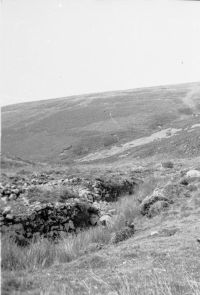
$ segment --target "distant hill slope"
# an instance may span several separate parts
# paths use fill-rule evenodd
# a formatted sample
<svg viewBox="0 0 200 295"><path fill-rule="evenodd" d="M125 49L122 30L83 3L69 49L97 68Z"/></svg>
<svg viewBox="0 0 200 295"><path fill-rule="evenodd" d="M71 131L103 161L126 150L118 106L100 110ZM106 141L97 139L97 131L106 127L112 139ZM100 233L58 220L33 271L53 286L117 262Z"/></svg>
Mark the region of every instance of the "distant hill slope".
<svg viewBox="0 0 200 295"><path fill-rule="evenodd" d="M120 147L126 143L142 137L146 137L163 129L172 128L180 128L185 129L189 126L200 123L200 83L191 83L187 84L166 86L94 94L47 100L36 102L24 103L8 106L2 108L2 154L7 157L18 157L22 160L48 162L57 162L68 163L74 160L82 159L91 153L108 150L114 146ZM184 147L184 142L194 145L195 153L199 152L199 128L193 128L187 133L176 135L177 141L173 139L174 143L173 148L180 152L185 153ZM138 150L140 156L148 156L147 148L143 147L134 147L130 150L138 155ZM165 143L161 152L166 149ZM195 138L195 142L191 142L191 138ZM154 147L150 146L153 154ZM178 147L180 142L181 148Z"/></svg>

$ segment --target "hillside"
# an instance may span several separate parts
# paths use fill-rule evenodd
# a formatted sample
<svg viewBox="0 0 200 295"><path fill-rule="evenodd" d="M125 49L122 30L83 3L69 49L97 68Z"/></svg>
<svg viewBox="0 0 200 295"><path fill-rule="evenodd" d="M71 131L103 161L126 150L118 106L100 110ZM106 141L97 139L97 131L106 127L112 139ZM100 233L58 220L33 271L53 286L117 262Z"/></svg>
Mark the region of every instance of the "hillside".
<svg viewBox="0 0 200 295"><path fill-rule="evenodd" d="M144 88L132 90L111 92L78 96L7 106L2 108L2 153L5 157L16 160L67 164L74 161L85 162L105 159L113 161L124 157L129 158L138 157L145 158L155 154L175 156L199 156L199 146L200 100L200 83L191 83L189 84ZM171 128L177 130L174 134L170 132ZM159 144L155 139L160 137Z"/></svg>
<svg viewBox="0 0 200 295"><path fill-rule="evenodd" d="M118 295L200 295L200 222L200 83L184 84L87 95L6 106L2 108L2 144L0 202L1 256L2 278L1 295L37 294L42 295L70 294L91 295L101 294Z"/></svg>

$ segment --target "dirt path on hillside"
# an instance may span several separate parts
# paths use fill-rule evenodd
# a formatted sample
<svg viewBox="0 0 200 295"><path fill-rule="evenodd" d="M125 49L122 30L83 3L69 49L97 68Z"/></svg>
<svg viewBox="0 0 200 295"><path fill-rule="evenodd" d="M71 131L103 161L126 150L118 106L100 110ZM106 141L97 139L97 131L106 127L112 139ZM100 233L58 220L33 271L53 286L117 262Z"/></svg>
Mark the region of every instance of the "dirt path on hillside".
<svg viewBox="0 0 200 295"><path fill-rule="evenodd" d="M129 150L132 148L148 144L156 140L160 140L162 139L171 137L175 135L179 132L181 131L181 129L171 128L167 128L169 129L164 129L160 131L154 133L149 136L139 138L126 143L121 145L122 146L114 146L108 150L107 149L92 153L78 160L77 161L77 162L81 162L97 160L107 158L116 155L120 154Z"/></svg>

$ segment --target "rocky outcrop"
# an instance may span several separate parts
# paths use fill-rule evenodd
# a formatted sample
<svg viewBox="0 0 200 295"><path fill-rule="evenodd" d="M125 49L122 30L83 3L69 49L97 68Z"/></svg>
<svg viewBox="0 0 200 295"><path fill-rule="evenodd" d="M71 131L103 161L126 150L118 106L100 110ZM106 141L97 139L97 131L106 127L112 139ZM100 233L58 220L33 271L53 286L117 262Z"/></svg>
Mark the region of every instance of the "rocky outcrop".
<svg viewBox="0 0 200 295"><path fill-rule="evenodd" d="M157 189L152 193L154 194L151 195L146 197L142 202L140 206L140 211L142 215L146 215L149 217L150 217L154 216L156 212L160 212L162 209L167 207L169 203L170 205L174 201L165 196L161 190Z"/></svg>

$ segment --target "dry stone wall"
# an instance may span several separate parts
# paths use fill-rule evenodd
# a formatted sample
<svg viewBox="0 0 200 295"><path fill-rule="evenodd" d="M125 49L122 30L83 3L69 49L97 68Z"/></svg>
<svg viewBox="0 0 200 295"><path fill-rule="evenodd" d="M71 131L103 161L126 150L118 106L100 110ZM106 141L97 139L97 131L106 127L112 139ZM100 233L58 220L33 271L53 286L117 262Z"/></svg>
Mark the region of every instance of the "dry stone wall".
<svg viewBox="0 0 200 295"><path fill-rule="evenodd" d="M19 244L24 245L31 240L41 236L52 239L57 239L64 235L71 233L76 233L85 228L96 225L103 214L110 209L108 203L115 201L124 194L133 193L135 188L139 182L135 179L124 178L114 179L107 179L101 178L90 180L77 177L62 179L50 179L44 176L40 179L34 178L28 180L15 178L9 183L5 183L1 185L1 202L5 203L0 212L0 222L2 234L8 234L13 237ZM37 194L33 202L30 196L38 193L38 188L51 191L52 187L56 193L55 188L66 188L74 192L70 197L70 199L66 199L62 202L56 199L52 202L47 202L42 203L37 200ZM33 191L31 194L28 192Z"/></svg>
<svg viewBox="0 0 200 295"><path fill-rule="evenodd" d="M8 233L20 244L24 244L28 243L28 240L42 236L48 238L54 239L59 238L65 234L70 233L77 232L84 228L91 226L94 218L94 216L99 217L99 212L97 208L93 207L88 204L84 203L66 204L61 204L57 205L49 203L50 204L37 205L35 204L30 207L26 214L19 214L13 215L11 209L7 207L1 215L0 219L1 221L1 228L2 234Z"/></svg>

